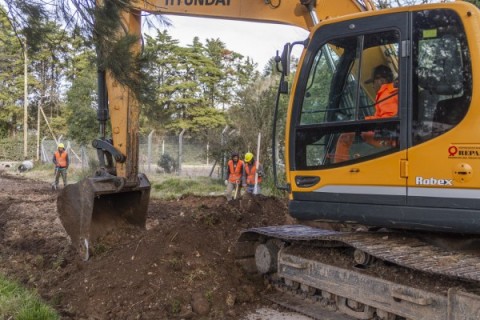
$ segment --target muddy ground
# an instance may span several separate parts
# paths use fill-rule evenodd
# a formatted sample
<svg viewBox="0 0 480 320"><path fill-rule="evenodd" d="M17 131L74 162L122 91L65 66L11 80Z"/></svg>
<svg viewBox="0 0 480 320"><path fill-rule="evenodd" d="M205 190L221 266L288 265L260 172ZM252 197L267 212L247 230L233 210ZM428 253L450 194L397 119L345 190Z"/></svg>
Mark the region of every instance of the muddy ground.
<svg viewBox="0 0 480 320"><path fill-rule="evenodd" d="M0 173L0 273L38 291L42 298L56 309L63 319L240 319L249 312L268 303L261 298L265 289L261 279L244 273L234 262L234 245L241 232L249 227L284 224L289 223L285 201L268 197L257 199L253 205L227 204L223 197L203 197L187 196L177 200L151 200L148 211L147 230L127 227L110 234L94 246L92 258L84 263L70 246L70 241L57 216L56 207L56 192L52 191L48 183L30 180L17 176Z"/></svg>

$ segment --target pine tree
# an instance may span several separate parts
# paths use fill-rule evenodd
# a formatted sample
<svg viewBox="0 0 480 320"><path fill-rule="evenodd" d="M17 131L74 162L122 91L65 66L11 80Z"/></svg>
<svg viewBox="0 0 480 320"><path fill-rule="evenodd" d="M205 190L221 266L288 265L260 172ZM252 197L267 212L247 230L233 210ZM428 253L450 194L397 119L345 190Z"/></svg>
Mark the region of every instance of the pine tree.
<svg viewBox="0 0 480 320"><path fill-rule="evenodd" d="M21 53L22 49L13 29L9 21L4 8L0 6L0 137L14 136L22 119L23 110L19 101L23 94L23 59Z"/></svg>

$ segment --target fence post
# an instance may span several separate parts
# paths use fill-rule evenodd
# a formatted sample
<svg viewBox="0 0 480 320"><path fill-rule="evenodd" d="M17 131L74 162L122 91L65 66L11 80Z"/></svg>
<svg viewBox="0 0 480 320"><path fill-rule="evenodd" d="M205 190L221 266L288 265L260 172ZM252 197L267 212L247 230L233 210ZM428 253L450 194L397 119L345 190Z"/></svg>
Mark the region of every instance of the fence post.
<svg viewBox="0 0 480 320"><path fill-rule="evenodd" d="M209 164L209 143L207 140L206 153L206 163L208 167Z"/></svg>
<svg viewBox="0 0 480 320"><path fill-rule="evenodd" d="M49 160L47 160L46 152L44 144L44 142L46 138L47 137L43 137L41 143L41 159L43 163L45 163Z"/></svg>
<svg viewBox="0 0 480 320"><path fill-rule="evenodd" d="M258 133L257 151L256 158L257 156L256 163L253 164L256 166L255 179L255 184L253 193L254 195L258 194L258 171L260 159L260 152L261 136L261 132Z"/></svg>
<svg viewBox="0 0 480 320"><path fill-rule="evenodd" d="M221 178L222 180L225 175L225 174L224 170L226 165L226 159L224 147L225 143L225 136L226 132L228 129L228 124L223 130L221 134L221 144L223 155L222 154L221 169Z"/></svg>
<svg viewBox="0 0 480 320"><path fill-rule="evenodd" d="M81 149L81 164L82 170L85 170L86 167L88 167L88 157L87 157L85 145L84 147L82 144Z"/></svg>
<svg viewBox="0 0 480 320"><path fill-rule="evenodd" d="M210 171L209 176L210 177L212 177L213 172L215 168L217 161L218 160L215 160L213 165Z"/></svg>
<svg viewBox="0 0 480 320"><path fill-rule="evenodd" d="M178 157L178 173L179 177L181 175L182 165L183 147L183 135L186 130L187 129L182 129L182 130L179 136L179 140Z"/></svg>
<svg viewBox="0 0 480 320"><path fill-rule="evenodd" d="M40 109L42 103L42 99L41 97L39 102L40 106L37 109L37 124L36 141L37 145L36 152L36 160L39 161L40 159L40 122L41 124L40 118L41 114Z"/></svg>
<svg viewBox="0 0 480 320"><path fill-rule="evenodd" d="M147 159L147 170L150 174L151 170L151 161L152 143L152 138L154 131L153 129L148 136L148 142Z"/></svg>

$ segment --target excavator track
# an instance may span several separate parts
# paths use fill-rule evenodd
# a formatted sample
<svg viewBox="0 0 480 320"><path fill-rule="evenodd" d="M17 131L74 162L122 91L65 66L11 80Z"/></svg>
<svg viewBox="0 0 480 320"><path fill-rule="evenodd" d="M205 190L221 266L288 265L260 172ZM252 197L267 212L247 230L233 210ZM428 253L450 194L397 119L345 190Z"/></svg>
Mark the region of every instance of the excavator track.
<svg viewBox="0 0 480 320"><path fill-rule="evenodd" d="M445 276L468 281L480 282L480 256L469 253L455 252L450 252L402 233L388 232L358 232L354 233L326 230L300 225L288 225L284 226L275 226L249 229L240 237L239 242L249 238L250 234L291 241L304 241L315 246L338 246L345 245L362 251L381 260L414 270Z"/></svg>
<svg viewBox="0 0 480 320"><path fill-rule="evenodd" d="M286 292L279 292L269 295L265 297L272 302L281 306L291 311L297 312L316 320L355 320L355 318L336 312L336 308L334 305L330 305L330 309L327 304L315 303L317 300L308 299L299 294L297 294Z"/></svg>
<svg viewBox="0 0 480 320"><path fill-rule="evenodd" d="M424 319L433 320L469 320L480 319L480 266L480 260L475 254L449 251L424 242L408 234L392 232L338 232L297 225L290 225L248 229L240 236L236 249L236 261L248 271L262 273L279 292L269 295L268 299L284 307L316 319L349 320L349 319L402 320ZM349 263L340 253L359 251L378 260L367 259L365 264L358 265L351 256ZM428 286L423 281L429 278L433 286ZM375 268L384 272L375 274Z"/></svg>

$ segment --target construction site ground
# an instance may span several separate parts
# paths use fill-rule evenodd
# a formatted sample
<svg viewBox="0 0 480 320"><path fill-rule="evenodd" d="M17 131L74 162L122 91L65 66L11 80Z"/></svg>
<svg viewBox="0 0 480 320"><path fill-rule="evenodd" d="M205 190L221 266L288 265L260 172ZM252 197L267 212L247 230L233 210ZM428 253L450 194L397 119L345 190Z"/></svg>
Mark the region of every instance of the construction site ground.
<svg viewBox="0 0 480 320"><path fill-rule="evenodd" d="M130 226L126 226L102 238L92 249L93 254L87 262L82 261L70 245L70 241L57 215L56 206L57 193L52 191L50 183L28 179L17 174L0 171L0 273L38 292L42 299L55 308L64 319L273 319L263 307L272 307L261 296L267 289L259 276L245 274L234 262L234 245L242 230L252 227L292 223L287 214L286 202L277 198L260 196L250 201L227 203L223 196L200 197L188 196L173 200L162 200L152 199L149 206L146 230ZM297 319L282 316L277 319Z"/></svg>

